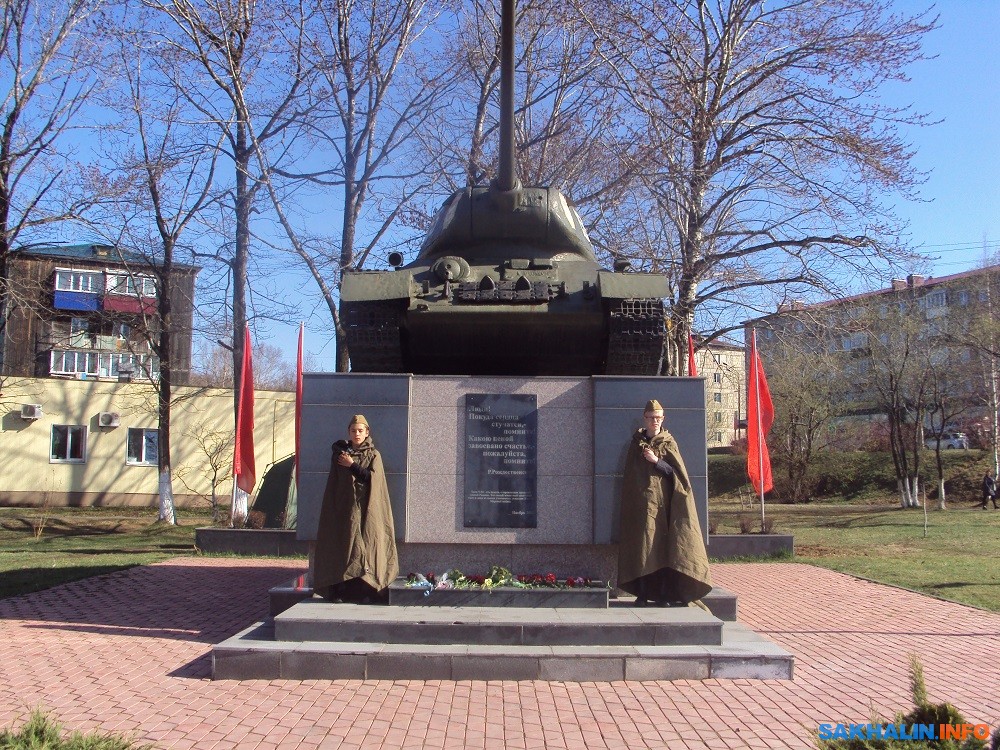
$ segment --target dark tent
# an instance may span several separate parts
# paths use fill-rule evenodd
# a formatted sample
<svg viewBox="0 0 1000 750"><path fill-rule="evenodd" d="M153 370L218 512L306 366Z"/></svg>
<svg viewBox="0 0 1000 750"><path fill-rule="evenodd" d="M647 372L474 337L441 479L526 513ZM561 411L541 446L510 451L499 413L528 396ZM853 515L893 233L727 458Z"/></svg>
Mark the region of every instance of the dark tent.
<svg viewBox="0 0 1000 750"><path fill-rule="evenodd" d="M266 470L251 510L263 513L265 517L263 528L295 528L296 512L296 502L294 476L295 455L293 454L274 463Z"/></svg>

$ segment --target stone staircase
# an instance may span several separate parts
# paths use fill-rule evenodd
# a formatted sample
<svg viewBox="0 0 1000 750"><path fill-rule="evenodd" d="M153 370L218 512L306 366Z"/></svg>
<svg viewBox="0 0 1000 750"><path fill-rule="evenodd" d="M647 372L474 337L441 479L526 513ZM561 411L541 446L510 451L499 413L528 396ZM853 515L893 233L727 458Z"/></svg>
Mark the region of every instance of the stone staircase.
<svg viewBox="0 0 1000 750"><path fill-rule="evenodd" d="M716 589L704 600L710 612L697 607L633 607L630 600L612 600L583 594L567 603L537 590L497 592L435 591L429 597L398 582L391 587L388 605L332 604L293 582L271 592L273 618L253 625L213 648L213 679L553 680L576 681L657 680L726 678L792 679L793 655L736 622L736 596ZM465 595L462 600L440 595L450 593Z"/></svg>

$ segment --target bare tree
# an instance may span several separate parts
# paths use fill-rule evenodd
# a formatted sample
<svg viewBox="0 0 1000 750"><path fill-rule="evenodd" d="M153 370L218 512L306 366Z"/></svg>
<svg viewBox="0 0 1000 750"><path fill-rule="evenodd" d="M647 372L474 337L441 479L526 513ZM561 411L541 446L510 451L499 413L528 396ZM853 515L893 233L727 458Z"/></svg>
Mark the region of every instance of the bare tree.
<svg viewBox="0 0 1000 750"><path fill-rule="evenodd" d="M878 273L906 254L897 244L899 224L883 197L894 192L909 197L922 177L911 164L912 151L901 135L899 127L926 124L925 118L909 109L889 106L878 98L885 83L904 79L906 66L922 57L920 41L936 22L926 14L900 16L886 0L807 0L762 3L755 0L626 0L589 13L596 32L608 43L607 60L617 69L619 90L634 114L635 127L656 157L642 173L644 213L668 222L670 245L660 248L673 266L672 358L667 372L673 373L696 311L723 316L709 340L739 324L722 313L746 317L746 308L761 311L788 296L815 290L838 292L845 271Z"/></svg>
<svg viewBox="0 0 1000 750"><path fill-rule="evenodd" d="M768 441L772 457L785 468L788 501L797 502L807 499L806 474L816 451L826 447L823 437L835 418L843 415L846 405L842 395L846 390L845 362L830 352L827 335L794 336L777 346L771 345L767 363L769 386L775 408L775 418ZM816 326L803 311L791 319L819 332L828 330L823 326Z"/></svg>
<svg viewBox="0 0 1000 750"><path fill-rule="evenodd" d="M255 345L253 354L255 387L260 390L293 391L295 386L295 369L293 364L285 360L281 349L265 343ZM231 388L233 384L232 364L228 351L218 346L208 346L203 349L193 370L191 381L192 385L222 388Z"/></svg>
<svg viewBox="0 0 1000 750"><path fill-rule="evenodd" d="M337 371L348 370L349 355L336 304L343 269L363 267L373 250L398 228L416 193L434 179L426 167L408 158L406 146L423 127L448 83L432 67L421 41L439 10L426 0L403 0L396 2L337 0L315 3L302 32L306 67L314 72L307 115L296 122L310 148L297 163L275 164L259 140L254 141L262 175L267 175L267 189L285 236L316 282L337 331ZM289 213L283 194L300 189L303 182L325 189L334 188L338 194L339 238L326 238L307 235ZM363 241L358 238L360 225L373 227Z"/></svg>
<svg viewBox="0 0 1000 750"><path fill-rule="evenodd" d="M128 275L121 286L141 297L145 278L155 280L156 310L143 310L142 333L159 366L155 378L157 397L159 493L159 520L176 524L171 467L171 414L178 336L190 335L190 331L179 331L179 319L175 317L174 304L183 288L178 285L178 272L191 276L192 268L178 268L182 240L197 223L206 207L214 201L214 176L222 140L204 147L202 130L185 96L169 85L173 71L144 31L150 14L141 8L126 17L119 39L119 56L116 71L123 85L114 108L123 115L121 138L109 139L110 156L128 189L125 197L113 205L122 209L108 224L119 228L118 242L132 248L138 260L129 257L126 263ZM193 298L181 302L193 306ZM193 279L188 293L193 297Z"/></svg>
<svg viewBox="0 0 1000 750"><path fill-rule="evenodd" d="M206 422L199 422L185 434L185 438L195 446L199 455L207 465L206 474L210 484L210 495L209 500L214 523L219 523L223 517L222 504L219 499L217 488L230 476L229 471L232 467L235 432L233 428L223 429L217 428ZM188 481L189 471L178 471L178 479L191 492L192 486L202 477L193 477Z"/></svg>
<svg viewBox="0 0 1000 750"><path fill-rule="evenodd" d="M53 224L79 219L101 194L101 185L75 157L68 133L82 124L81 113L96 85L92 64L98 51L91 23L104 4L99 0L74 0L58 3L30 0L5 0L0 11L0 79L7 84L0 112L0 311L0 331L2 335L8 307L8 255L24 237L37 237Z"/></svg>
<svg viewBox="0 0 1000 750"><path fill-rule="evenodd" d="M889 434L889 439L902 508L920 506L919 470L923 444L923 428L931 393L931 377L927 366L927 346L921 331L922 322L913 311L917 304L906 292L895 298L864 309L857 328L850 335L858 337L855 347L863 355L855 359L855 367L847 373L862 383L871 407L886 417Z"/></svg>
<svg viewBox="0 0 1000 750"><path fill-rule="evenodd" d="M929 376L928 411L928 428L924 434L933 440L938 483L938 507L943 511L946 507L945 470L942 456L943 436L946 430L970 412L976 402L975 389L975 364L971 357L965 358L959 347L949 346L945 336L937 335L930 339L926 359L926 366Z"/></svg>
<svg viewBox="0 0 1000 750"><path fill-rule="evenodd" d="M941 334L944 342L957 352L962 362L962 351L969 358L972 374L967 382L971 387L970 395L975 409L985 416L987 441L992 452L994 471L1000 473L1000 326L997 321L996 307L1000 302L1000 291L998 287L997 257L984 257L983 273L971 279L964 289L955 292L949 310L948 329ZM967 297L963 302L957 298L963 294Z"/></svg>
<svg viewBox="0 0 1000 750"><path fill-rule="evenodd" d="M241 385L239 376L247 318L247 275L252 235L251 218L257 194L263 183L254 154L274 141L279 152L289 147L283 140L303 114L299 109L308 78L302 54L305 7L291 0L264 3L257 0L141 0L145 6L158 12L166 22L158 31L163 53L177 63L172 84L201 114L202 123L219 131L225 145L223 152L233 163L233 180L228 194L233 232L233 246L220 248L216 256L226 264L231 275L231 344L235 375L234 407L238 407Z"/></svg>

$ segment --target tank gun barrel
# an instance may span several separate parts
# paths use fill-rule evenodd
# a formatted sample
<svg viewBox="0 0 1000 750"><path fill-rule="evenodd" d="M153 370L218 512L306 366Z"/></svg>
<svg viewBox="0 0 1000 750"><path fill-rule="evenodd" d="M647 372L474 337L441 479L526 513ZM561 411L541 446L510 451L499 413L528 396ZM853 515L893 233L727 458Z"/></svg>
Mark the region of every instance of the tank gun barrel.
<svg viewBox="0 0 1000 750"><path fill-rule="evenodd" d="M619 263L614 272L600 268L579 212L557 187L522 184L516 173L514 74L515 0L501 0L499 162L489 186L468 186L453 193L440 208L415 260L404 266L398 253L392 256L393 271L361 271L345 268L341 290L341 314L354 372L511 376L626 375L658 375L665 341L663 300L670 292L664 275L631 273Z"/></svg>
<svg viewBox="0 0 1000 750"><path fill-rule="evenodd" d="M515 166L514 145L514 49L515 0L501 0L501 50L500 71L501 75L500 88L500 128L499 161L498 174L493 184L496 189L505 192L515 190L518 186Z"/></svg>

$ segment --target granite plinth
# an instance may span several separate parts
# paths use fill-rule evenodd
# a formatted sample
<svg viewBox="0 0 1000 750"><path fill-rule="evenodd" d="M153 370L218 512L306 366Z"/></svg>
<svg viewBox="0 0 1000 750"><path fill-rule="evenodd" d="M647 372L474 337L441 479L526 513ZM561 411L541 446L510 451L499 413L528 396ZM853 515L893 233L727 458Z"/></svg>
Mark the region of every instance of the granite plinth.
<svg viewBox="0 0 1000 750"><path fill-rule="evenodd" d="M258 622L212 649L213 679L311 679L530 680L589 681L708 679L792 679L795 658L782 648L735 622L722 625L722 645L578 645L445 644L274 640L274 627Z"/></svg>
<svg viewBox="0 0 1000 750"><path fill-rule="evenodd" d="M521 608L380 606L334 603L315 598L299 603L274 618L274 639L281 642L334 642L437 645L458 644L508 645L513 646L601 645L616 646L721 645L723 622L698 607L656 608L617 607L613 609L546 607Z"/></svg>
<svg viewBox="0 0 1000 750"><path fill-rule="evenodd" d="M270 589L270 613L272 617L286 610L300 601L313 598L314 593L311 587L304 583L305 576L303 575ZM702 599L711 614L723 621L730 622L737 622L738 598L732 593L724 589L717 587ZM631 597L612 601L609 594L609 605L614 606L623 604L628 605L631 601ZM402 579L394 585L403 586ZM500 600L491 600L495 602Z"/></svg>
<svg viewBox="0 0 1000 750"><path fill-rule="evenodd" d="M202 552L269 557L308 556L309 543L297 539L295 530L273 529L236 529L209 527L195 528L195 546Z"/></svg>
<svg viewBox="0 0 1000 750"><path fill-rule="evenodd" d="M710 558L717 560L729 560L739 558L745 558L787 556L794 554L794 535L770 534L716 534L710 536L707 550Z"/></svg>
<svg viewBox="0 0 1000 750"><path fill-rule="evenodd" d="M538 588L530 589L507 587L500 587L489 589L435 589L431 591L407 586L405 582L397 581L390 585L388 593L389 604L400 606L445 607L555 608L608 608L609 590L605 585L570 588Z"/></svg>

